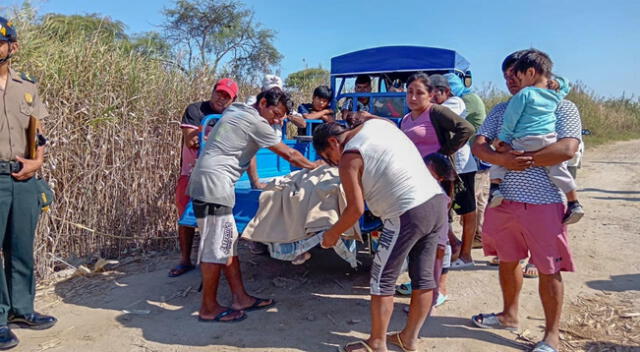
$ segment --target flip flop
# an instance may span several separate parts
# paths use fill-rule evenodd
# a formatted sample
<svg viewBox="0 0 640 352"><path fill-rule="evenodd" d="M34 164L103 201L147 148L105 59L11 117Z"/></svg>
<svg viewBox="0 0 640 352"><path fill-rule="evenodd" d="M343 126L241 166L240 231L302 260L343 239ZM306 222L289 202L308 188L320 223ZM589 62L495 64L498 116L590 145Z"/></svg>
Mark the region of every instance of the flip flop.
<svg viewBox="0 0 640 352"><path fill-rule="evenodd" d="M254 304L249 307L242 309L243 311L247 312L266 309L271 307L275 305L277 301L270 299L265 299L254 297L251 298L255 298L255 300ZM271 301L271 304L261 305L262 304Z"/></svg>
<svg viewBox="0 0 640 352"><path fill-rule="evenodd" d="M414 349L410 349L406 348L400 336L400 332L394 332L388 335L387 336L387 341L391 344L401 348L403 352L414 352L418 350ZM395 341L389 338L391 337L395 337L396 341Z"/></svg>
<svg viewBox="0 0 640 352"><path fill-rule="evenodd" d="M523 272L523 276L526 278L537 278L538 276L538 270L536 266L533 264L529 263L524 267Z"/></svg>
<svg viewBox="0 0 640 352"><path fill-rule="evenodd" d="M365 341L359 340L361 341L357 341L349 343L343 347L339 347L339 351L342 352L349 352L351 351L347 350L348 347L363 346L359 349L362 350L362 347L367 352L373 352L373 350Z"/></svg>
<svg viewBox="0 0 640 352"><path fill-rule="evenodd" d="M460 257L450 264L449 270L453 270L471 268L475 266L475 264L473 261L467 262L463 261Z"/></svg>
<svg viewBox="0 0 640 352"><path fill-rule="evenodd" d="M177 277L182 275L190 271L195 269L195 265L187 265L179 264L170 270L168 274L169 277Z"/></svg>
<svg viewBox="0 0 640 352"><path fill-rule="evenodd" d="M230 308L228 308L228 309L218 314L215 318L211 319L206 319L199 317L197 318L201 322L206 322L211 323L215 322L220 323L233 323L242 321L246 319L248 315L243 312L242 313L238 318L227 320L222 320L222 318L234 313L238 312L240 311Z"/></svg>
<svg viewBox="0 0 640 352"><path fill-rule="evenodd" d="M540 341L535 345L531 351L532 352L559 352L547 343L543 341Z"/></svg>
<svg viewBox="0 0 640 352"><path fill-rule="evenodd" d="M495 313L485 314L480 313L480 314L472 316L471 320L474 325L481 328L490 329L501 329L511 331L517 331L517 327L506 326L501 323L498 317Z"/></svg>

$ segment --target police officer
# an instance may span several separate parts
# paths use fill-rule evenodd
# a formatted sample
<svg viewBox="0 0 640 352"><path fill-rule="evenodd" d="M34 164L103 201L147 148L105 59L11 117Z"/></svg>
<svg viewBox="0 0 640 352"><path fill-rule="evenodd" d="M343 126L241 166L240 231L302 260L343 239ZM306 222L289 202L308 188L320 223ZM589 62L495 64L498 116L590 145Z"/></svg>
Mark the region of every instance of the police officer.
<svg viewBox="0 0 640 352"><path fill-rule="evenodd" d="M16 72L10 68L10 59L18 50L17 34L11 22L0 16L0 242L2 246L3 268L0 272L0 350L15 347L18 343L18 339L10 328L46 329L54 325L57 320L53 317L40 314L34 311L35 285L33 247L35 231L40 212L36 182L33 177L43 164L44 158L44 139L40 137L35 158L27 159L28 153L27 133L31 115L41 121L48 113L39 96L34 80L27 74Z"/></svg>

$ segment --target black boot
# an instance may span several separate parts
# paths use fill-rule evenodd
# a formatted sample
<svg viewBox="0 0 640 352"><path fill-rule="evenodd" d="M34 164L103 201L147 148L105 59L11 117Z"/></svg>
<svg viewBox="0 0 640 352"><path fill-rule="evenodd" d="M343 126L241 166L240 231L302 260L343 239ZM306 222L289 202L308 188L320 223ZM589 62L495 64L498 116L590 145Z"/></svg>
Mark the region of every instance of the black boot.
<svg viewBox="0 0 640 352"><path fill-rule="evenodd" d="M19 341L15 334L13 333L7 325L4 325L0 326L0 350L7 350L12 348L18 345Z"/></svg>
<svg viewBox="0 0 640 352"><path fill-rule="evenodd" d="M8 323L13 328L24 328L36 330L42 330L47 329L53 326L57 321L56 317L39 314L41 313L34 312L34 313L23 315L13 315L9 316Z"/></svg>

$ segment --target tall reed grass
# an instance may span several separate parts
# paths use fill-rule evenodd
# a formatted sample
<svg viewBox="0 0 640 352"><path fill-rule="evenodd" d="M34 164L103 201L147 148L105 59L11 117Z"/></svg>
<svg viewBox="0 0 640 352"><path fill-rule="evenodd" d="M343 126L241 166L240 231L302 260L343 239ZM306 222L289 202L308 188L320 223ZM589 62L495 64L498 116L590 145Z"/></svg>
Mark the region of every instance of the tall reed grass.
<svg viewBox="0 0 640 352"><path fill-rule="evenodd" d="M100 36L62 37L34 24L35 15L19 16L21 51L12 64L16 68L27 72L40 79L40 91L46 102L51 116L43 123L50 142L47 149L47 160L43 173L54 187L57 200L50 213L43 215L38 231L36 248L37 270L40 277L47 277L65 261L95 256L116 257L142 249L169 249L175 247L176 222L177 216L174 204L174 188L180 160L180 119L186 105L191 102L207 99L216 78L204 73L187 74L165 62L142 55L119 43L106 41ZM634 99L602 99L579 85L569 96L580 108L585 128L592 129L594 142L640 137L640 108ZM487 86L481 93L489 108L508 97L496 89ZM257 89L247 85L241 85L241 101ZM297 102L310 99L313 87L309 91L296 93Z"/></svg>
<svg viewBox="0 0 640 352"><path fill-rule="evenodd" d="M174 190L180 158L179 154L181 138L179 123L187 103L208 99L216 78L206 74L186 74L170 65L137 53L117 42L104 41L102 37L60 37L53 33L47 33L47 28L19 22L21 49L12 66L39 78L39 89L47 104L51 116L43 122L50 143L47 147L47 159L43 173L55 189L57 200L51 211L41 217L36 246L37 270L40 277L47 277L61 262L90 256L115 257L134 250L174 248L177 215L174 205Z"/></svg>

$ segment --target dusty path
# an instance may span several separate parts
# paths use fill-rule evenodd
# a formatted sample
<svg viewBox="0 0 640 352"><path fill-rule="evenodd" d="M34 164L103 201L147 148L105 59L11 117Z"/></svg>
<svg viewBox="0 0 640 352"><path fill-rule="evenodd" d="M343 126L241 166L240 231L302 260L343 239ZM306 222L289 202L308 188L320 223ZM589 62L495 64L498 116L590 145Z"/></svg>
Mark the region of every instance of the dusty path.
<svg viewBox="0 0 640 352"><path fill-rule="evenodd" d="M193 272L176 279L167 278L167 269L176 262L176 256L145 259L117 269L124 272L99 277L74 279L42 291L37 303L41 310L55 315L61 320L55 328L45 331L16 331L22 342L18 350L33 351L335 351L337 345L365 336L369 326L366 270L353 272L331 252L315 251L312 260L300 267L262 257L251 256L245 249L241 252L248 289L258 295L275 297L278 301L277 308L264 312L252 312L247 320L238 324L210 324L196 322L195 315L199 302L199 294L193 290L199 285L199 273ZM612 297L625 293L640 302L640 240L640 152L640 140L604 146L587 152L583 167L578 174L580 196L588 214L584 220L570 228L571 242L579 272L565 275L567 304L579 297L604 292ZM479 250L473 250L478 265L474 270L451 273L450 278L451 301L437 309L424 328L419 351L519 351L522 345L512 333L478 329L470 326L469 318L473 313L497 311L501 302L496 268L489 266ZM523 289L520 315L523 328L533 340L541 336L542 312L536 293L536 279L528 279ZM401 309L408 299L398 298L391 329L400 329L404 314ZM223 302L228 301L229 293L224 289Z"/></svg>

